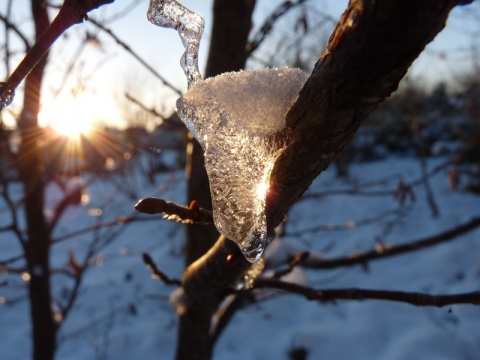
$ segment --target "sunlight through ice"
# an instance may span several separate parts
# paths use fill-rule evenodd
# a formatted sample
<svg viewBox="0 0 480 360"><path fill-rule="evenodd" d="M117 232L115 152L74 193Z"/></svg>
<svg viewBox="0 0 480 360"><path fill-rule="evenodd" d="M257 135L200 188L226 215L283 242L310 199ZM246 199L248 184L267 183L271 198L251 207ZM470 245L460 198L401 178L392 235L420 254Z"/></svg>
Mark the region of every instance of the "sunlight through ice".
<svg viewBox="0 0 480 360"><path fill-rule="evenodd" d="M253 70L234 73L227 73L202 81L198 69L198 47L203 28L203 19L175 1L152 1L148 13L148 19L156 25L173 28L178 31L186 49L182 62L182 66L187 76L189 89L183 97L177 100L177 111L181 119L199 142L205 151L205 165L209 178L211 190L215 225L222 234L237 243L246 259L252 262L257 261L263 253L267 240L267 228L265 212L265 201L269 186L270 175L276 159L291 141L290 131L285 127L285 117L288 110L292 106L308 76L302 70L286 68ZM195 54L188 53L195 50Z"/></svg>

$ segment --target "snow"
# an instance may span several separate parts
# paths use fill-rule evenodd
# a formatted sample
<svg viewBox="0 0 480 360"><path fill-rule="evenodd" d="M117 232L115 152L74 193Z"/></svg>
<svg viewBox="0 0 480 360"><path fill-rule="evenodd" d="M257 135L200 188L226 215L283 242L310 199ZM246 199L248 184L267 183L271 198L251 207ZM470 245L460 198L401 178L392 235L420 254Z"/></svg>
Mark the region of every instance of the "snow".
<svg viewBox="0 0 480 360"><path fill-rule="evenodd" d="M211 190L215 224L220 233L237 242L242 252L250 262L257 261L264 251L267 235L265 204L271 170L276 159L291 141L289 131L285 126L285 115L298 96L299 92L307 78L307 74L300 70L284 68L253 70L223 74L194 84L184 96L177 101L177 111L180 117L205 150L205 165L209 178Z"/></svg>
<svg viewBox="0 0 480 360"><path fill-rule="evenodd" d="M442 308L425 308L384 301L341 301L323 304L292 295L276 295L238 311L215 348L214 359L288 359L289 350L305 348L309 359L478 359L480 306L458 305ZM175 311L168 301L175 288L152 279L141 259L142 252L148 252L161 269L171 277L180 278L183 270L183 225L141 215L142 221L126 225L117 237L103 247L86 275L78 301L60 332L57 359L174 359L177 320ZM350 179L336 179L333 167L325 172L312 184L309 194L322 192L322 198L303 200L292 208L281 245L276 245L277 258L266 262L267 272L286 254L309 250L327 257L343 256L354 251L371 249L380 239L386 244L398 244L433 235L462 223L479 214L479 196L459 191L453 192L448 187L448 167L435 174L431 180L434 196L440 210L440 216L433 219L422 185L413 186L416 202L407 202L402 206L391 196L363 196L366 191L394 190L400 177L406 184L418 179L421 173L418 159L389 157L385 160L351 165ZM433 294L449 294L479 290L480 280L480 230L475 230L451 242L427 249L370 263L367 271L358 266L346 269L322 270L299 269L289 275L291 281L298 281L316 288L338 288L353 287L427 292ZM107 178L95 182L74 180L88 191L90 202L71 207L60 221L55 238L96 223L132 215L135 202L118 184L135 191L138 197L157 196L184 204L185 184L181 173L157 175L156 185L150 185L139 177L113 181ZM0 359L29 359L31 350L28 303L25 299L25 283L19 274L0 274L0 283L8 279L9 284L0 288L0 297L7 300L0 307ZM60 242L52 250L52 265L56 268L66 266L70 248L79 262L96 233L86 233ZM19 254L21 249L11 233L1 233L2 250L0 260ZM53 277L54 295L60 299L72 282L62 274ZM348 224L354 226L308 232L293 236L294 232L324 224ZM49 188L47 203L51 208L60 196L58 187L53 184ZM9 217L5 204L0 201L0 225L8 223ZM446 160L440 157L428 159L429 170ZM108 236L120 226L97 230L100 237ZM355 184L360 191L357 195L342 194L340 190L351 190ZM393 211L376 221L360 221L386 212ZM90 208L102 208L101 216L89 216ZM20 188L14 185L14 199L20 199ZM381 177L385 181L372 184Z"/></svg>

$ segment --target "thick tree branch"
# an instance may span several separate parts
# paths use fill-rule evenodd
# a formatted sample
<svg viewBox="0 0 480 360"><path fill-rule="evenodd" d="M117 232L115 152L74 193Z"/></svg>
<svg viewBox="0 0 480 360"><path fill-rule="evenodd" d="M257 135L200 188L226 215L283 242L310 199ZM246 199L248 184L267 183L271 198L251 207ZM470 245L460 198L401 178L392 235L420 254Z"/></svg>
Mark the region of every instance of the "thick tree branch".
<svg viewBox="0 0 480 360"><path fill-rule="evenodd" d="M337 26L329 41L327 48L316 65L311 76L307 81L296 102L287 115L287 124L293 131L295 140L279 158L272 173L270 190L267 201L267 216L270 230L275 228L280 222L290 206L301 196L316 177L325 170L333 159L351 139L366 116L398 87L399 82L425 47L444 27L450 11L458 3L454 1L412 0L352 0Z"/></svg>
<svg viewBox="0 0 480 360"><path fill-rule="evenodd" d="M394 291L388 291L352 288L344 289L315 289L292 283L281 281L282 280L260 278L255 283L254 288L259 289L263 288L276 289L303 296L307 299L324 302L331 302L339 300L385 300L406 303L417 306L432 306L441 307L456 304L467 304L480 305L480 291L449 295L433 295L422 293Z"/></svg>

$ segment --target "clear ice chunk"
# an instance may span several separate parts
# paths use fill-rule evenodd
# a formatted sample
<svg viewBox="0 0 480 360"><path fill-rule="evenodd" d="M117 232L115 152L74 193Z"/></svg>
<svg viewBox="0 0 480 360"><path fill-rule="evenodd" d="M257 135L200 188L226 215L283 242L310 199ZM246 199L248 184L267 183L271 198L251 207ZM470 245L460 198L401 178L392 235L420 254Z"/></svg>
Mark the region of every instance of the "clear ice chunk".
<svg viewBox="0 0 480 360"><path fill-rule="evenodd" d="M15 89L12 85L7 82L0 82L0 111L4 108L10 105L13 100L15 93Z"/></svg>
<svg viewBox="0 0 480 360"><path fill-rule="evenodd" d="M189 88L195 82L201 80L201 76L198 65L198 53L201 39L204 27L204 21L201 16L193 12L174 0L151 0L147 15L148 20L154 24L163 27L176 29L186 50L181 59L181 66L184 71L187 78Z"/></svg>
<svg viewBox="0 0 480 360"><path fill-rule="evenodd" d="M195 82L183 97L177 100L177 111L180 117L205 150L205 165L209 178L212 196L214 220L217 228L223 235L236 242L247 260L254 262L258 260L264 251L267 240L267 228L265 212L265 202L269 186L270 174L276 159L291 141L291 135L285 124L286 113L293 104L308 76L302 70L285 68L253 70L224 74L202 81Z"/></svg>
<svg viewBox="0 0 480 360"><path fill-rule="evenodd" d="M276 159L292 140L289 130L285 126L285 117L307 78L307 74L298 69L285 68L253 70L236 73L228 73L202 81L198 65L198 52L205 21L198 15L174 0L151 0L147 15L149 21L157 26L176 29L186 50L181 59L181 65L187 77L189 91L177 101L177 113L205 150L205 165L209 178L212 197L215 226L223 235L236 242L247 260L255 262L262 256L267 240L267 228L265 212L265 202L269 187L270 175Z"/></svg>

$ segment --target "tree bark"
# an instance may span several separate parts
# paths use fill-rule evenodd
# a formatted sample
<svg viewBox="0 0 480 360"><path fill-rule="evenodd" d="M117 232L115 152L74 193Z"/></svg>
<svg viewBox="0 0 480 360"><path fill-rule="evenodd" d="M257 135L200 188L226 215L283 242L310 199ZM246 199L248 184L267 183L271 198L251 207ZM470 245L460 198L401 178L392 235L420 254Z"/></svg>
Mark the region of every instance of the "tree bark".
<svg viewBox="0 0 480 360"><path fill-rule="evenodd" d="M18 168L25 198L25 217L27 229L27 240L24 244L28 271L30 275L29 288L29 294L32 330L33 336L33 360L50 360L54 358L56 343L56 325L54 321L51 305L51 296L49 262L50 237L43 211L44 207L44 175L42 163L42 155L40 145L41 131L38 125L38 115L40 108L40 94L44 70L47 63L47 56L44 56L37 64L26 78L23 107L18 123L22 140L18 155ZM35 34L37 41L40 36L49 26L49 20L46 7L43 0L32 0L31 5L32 15L35 26Z"/></svg>
<svg viewBox="0 0 480 360"><path fill-rule="evenodd" d="M290 206L301 196L316 177L327 168L332 160L352 138L363 120L387 97L396 90L400 81L407 72L412 63L420 54L428 43L443 29L451 9L460 2L449 0L438 1L434 0L352 0L330 38L327 48L316 65L310 77L301 91L298 99L287 115L287 126L293 130L295 141L278 159L272 173L271 186L267 201L267 215L269 227L273 228L280 222Z"/></svg>
<svg viewBox="0 0 480 360"><path fill-rule="evenodd" d="M209 54L206 70L205 77L215 76L225 72L242 70L245 66L247 55L246 46L251 26L251 19L256 0L241 0L237 1L223 0L215 0L213 7L213 23ZM221 299L226 295L222 294L231 283L219 287L215 283L211 284L212 292L206 289L202 283L197 283L196 278L200 276L203 282L203 271L198 271L190 265L185 272L184 289L187 300L185 313L180 315L177 349L177 359L211 359L213 345L210 340L209 330L211 319ZM199 206L211 210L212 206L208 178L204 167L203 150L196 140L192 138L190 147L188 178L188 201L196 200ZM219 234L214 225L191 225L187 227L186 261L187 267L207 252L217 241ZM222 272L227 263L227 254L219 261L212 261L207 268ZM218 248L223 243L230 252L237 250L235 245L230 241L222 238L214 248ZM245 267L249 265L238 252L234 263L243 262ZM232 272L233 276L240 276L244 268L240 267L238 271Z"/></svg>
<svg viewBox="0 0 480 360"><path fill-rule="evenodd" d="M472 1L432 0L352 0L330 38L327 48L319 60L296 101L287 115L287 126L292 129L295 140L277 160L271 178L271 185L267 200L267 217L269 230L274 229L282 220L290 206L304 193L314 179L325 170L334 158L352 138L363 120L379 104L394 91L412 63L420 54L428 43L443 29L450 11L455 5L468 3ZM190 320L202 318L202 322L209 320L239 275L248 268L248 264L239 253L238 249L230 241L222 239L206 254L188 267L183 278L183 287L186 295L185 312L180 318L179 346L177 355L178 359L210 359L212 348L204 346L208 336L199 332L210 328L204 323L202 328ZM225 259L236 259L232 264Z"/></svg>

